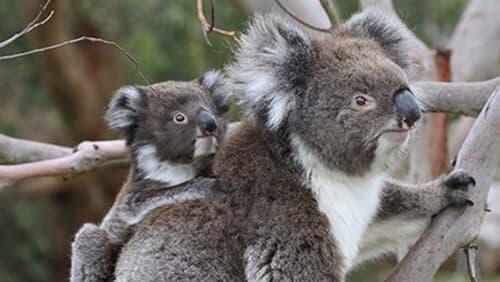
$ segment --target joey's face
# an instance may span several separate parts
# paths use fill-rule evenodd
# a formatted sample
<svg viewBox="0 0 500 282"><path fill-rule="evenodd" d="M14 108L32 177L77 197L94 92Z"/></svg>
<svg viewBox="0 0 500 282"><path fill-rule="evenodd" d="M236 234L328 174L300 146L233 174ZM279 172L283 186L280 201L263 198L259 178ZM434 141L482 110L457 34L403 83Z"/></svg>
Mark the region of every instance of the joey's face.
<svg viewBox="0 0 500 282"><path fill-rule="evenodd" d="M107 119L110 127L118 129L124 133L128 144L137 154L138 161L148 164L147 160L155 160L155 163L164 162L171 164L191 164L197 159L215 153L223 137L226 125L221 115L227 110L227 98L215 89L214 85L222 80L220 73L213 71L206 74L196 81L169 81L148 86L124 87L119 90L111 102L107 114ZM155 166L150 161L148 169L155 170Z"/></svg>
<svg viewBox="0 0 500 282"><path fill-rule="evenodd" d="M316 58L317 62L311 72L312 79L302 95L297 95L295 110L291 111L291 124L294 132L328 164L335 168L355 174L368 170L377 157L387 157L387 151L393 149L404 140L405 135L420 117L419 109L409 89L406 75L401 68L384 55L380 47L373 43L365 40L348 38L335 38L335 42L320 42ZM386 142L380 142L380 137L388 140L391 145Z"/></svg>
<svg viewBox="0 0 500 282"><path fill-rule="evenodd" d="M222 137L224 125L213 104L205 90L194 82L176 82L175 85L168 83L153 85L152 89L142 88L147 97L144 102L144 111L139 116L135 144L147 143L155 146L160 161L169 161L177 163L191 163L196 158L215 153Z"/></svg>

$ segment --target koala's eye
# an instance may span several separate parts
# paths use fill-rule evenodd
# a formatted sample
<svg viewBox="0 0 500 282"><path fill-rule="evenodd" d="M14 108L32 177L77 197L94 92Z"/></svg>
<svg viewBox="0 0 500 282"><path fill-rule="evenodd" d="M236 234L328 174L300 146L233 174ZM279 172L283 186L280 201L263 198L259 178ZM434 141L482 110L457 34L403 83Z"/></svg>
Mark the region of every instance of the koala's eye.
<svg viewBox="0 0 500 282"><path fill-rule="evenodd" d="M175 114L173 119L175 123L180 124L186 124L188 121L188 119L186 115L182 113L179 112Z"/></svg>
<svg viewBox="0 0 500 282"><path fill-rule="evenodd" d="M364 94L358 94L352 97L351 107L356 110L361 111L368 111L373 109L376 108L376 100L372 97L368 95Z"/></svg>
<svg viewBox="0 0 500 282"><path fill-rule="evenodd" d="M360 106L362 106L366 105L367 101L367 99L365 97L361 96L356 96L355 99L356 104Z"/></svg>

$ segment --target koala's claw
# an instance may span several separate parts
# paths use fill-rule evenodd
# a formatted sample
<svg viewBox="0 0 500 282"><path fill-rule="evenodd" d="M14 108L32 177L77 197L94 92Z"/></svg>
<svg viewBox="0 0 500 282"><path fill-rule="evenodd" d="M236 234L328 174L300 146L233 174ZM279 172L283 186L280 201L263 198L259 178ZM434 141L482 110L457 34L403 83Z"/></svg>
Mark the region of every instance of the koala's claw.
<svg viewBox="0 0 500 282"><path fill-rule="evenodd" d="M469 193L470 188L475 186L476 182L474 178L468 173L464 171L456 171L446 176L443 183L447 190L446 193L446 197L448 201L451 205L458 206L468 205L471 206L475 204L471 199Z"/></svg>

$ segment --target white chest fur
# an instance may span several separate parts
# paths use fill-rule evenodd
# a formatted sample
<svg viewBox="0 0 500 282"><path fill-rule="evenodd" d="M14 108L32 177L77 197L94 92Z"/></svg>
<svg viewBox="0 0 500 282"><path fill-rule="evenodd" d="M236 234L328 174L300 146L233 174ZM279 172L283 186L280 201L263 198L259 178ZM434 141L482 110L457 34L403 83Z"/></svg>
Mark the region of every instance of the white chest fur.
<svg viewBox="0 0 500 282"><path fill-rule="evenodd" d="M332 234L344 258L344 273L350 268L358 252L362 237L372 219L376 213L380 198L381 184L383 176L375 174L370 174L363 177L350 177L340 172L333 171L325 167L321 162L307 147L299 138L295 137L291 141L296 150L296 158L302 165L306 172L306 183L312 190L317 201L319 210L325 214L329 221Z"/></svg>
<svg viewBox="0 0 500 282"><path fill-rule="evenodd" d="M377 209L379 201L379 193L381 185L381 177L376 176L369 178L347 178L337 173L316 171L311 171L311 188L318 203L319 208L326 216L330 223L333 235L345 259L345 270L349 269L358 252L362 237L375 213Z"/></svg>
<svg viewBox="0 0 500 282"><path fill-rule="evenodd" d="M136 150L136 157L138 169L144 173L144 178L156 181L168 183L171 187L188 181L194 178L196 174L194 167L190 164L178 164L167 161L160 161L157 156L156 148L152 145L145 145Z"/></svg>

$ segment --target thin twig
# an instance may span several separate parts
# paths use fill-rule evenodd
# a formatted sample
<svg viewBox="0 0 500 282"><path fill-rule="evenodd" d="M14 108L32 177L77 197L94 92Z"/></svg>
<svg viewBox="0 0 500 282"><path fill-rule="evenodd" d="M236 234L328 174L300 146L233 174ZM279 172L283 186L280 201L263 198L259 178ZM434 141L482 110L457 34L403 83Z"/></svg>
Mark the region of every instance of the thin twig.
<svg viewBox="0 0 500 282"><path fill-rule="evenodd" d="M51 0L47 0L40 8L39 12L38 13L33 20L29 22L27 26L21 31L15 34L11 37L4 41L0 42L0 48L3 48L15 41L15 40L28 33L49 21L52 16L53 16L54 12L55 11L50 11L49 15L43 20L39 21L43 13L44 13L48 6L51 2Z"/></svg>
<svg viewBox="0 0 500 282"><path fill-rule="evenodd" d="M117 43L116 42L107 40L100 38L86 36L82 36L77 38L66 41L45 47L39 48L24 52L8 55L0 56L0 61L14 59L25 56L43 52L59 48L84 41L87 41L97 43L101 43L107 45L113 46L119 50L135 65L137 73L146 84L150 85L149 81L146 78L140 69L139 65L136 59Z"/></svg>
<svg viewBox="0 0 500 282"><path fill-rule="evenodd" d="M470 244L464 248L464 250L466 257L468 273L470 282L478 282L478 280L476 268L476 257L478 249L478 246L474 244Z"/></svg>
<svg viewBox="0 0 500 282"><path fill-rule="evenodd" d="M314 26L306 22L295 15L282 4L279 0L275 0L275 2L279 8L293 19L306 27L316 31L323 32L330 32L333 27L333 25L329 28L322 28Z"/></svg>
<svg viewBox="0 0 500 282"><path fill-rule="evenodd" d="M212 8L211 7L212 13L212 24L209 24L205 17L203 10L203 0L197 0L197 13L198 19L201 25L203 35L204 35L206 41L209 46L212 46L209 40L208 39L208 34L211 32L219 33L219 34L232 38L238 45L240 42L237 36L236 37L236 33L237 32L220 29L214 26L215 10L213 3L214 2L211 2Z"/></svg>
<svg viewBox="0 0 500 282"><path fill-rule="evenodd" d="M214 27L215 27L215 5L213 0L210 0L211 17L211 23L209 29L207 30L207 34L208 33L212 32Z"/></svg>

